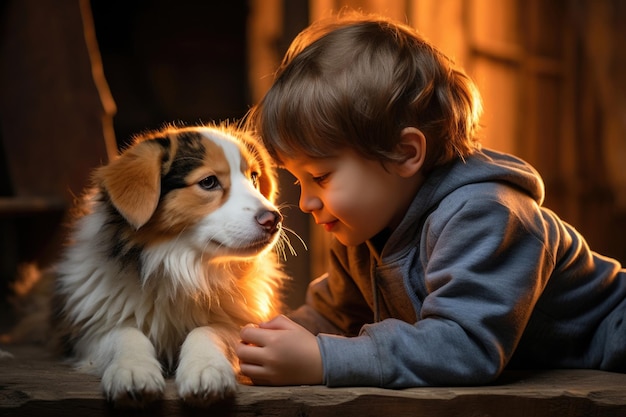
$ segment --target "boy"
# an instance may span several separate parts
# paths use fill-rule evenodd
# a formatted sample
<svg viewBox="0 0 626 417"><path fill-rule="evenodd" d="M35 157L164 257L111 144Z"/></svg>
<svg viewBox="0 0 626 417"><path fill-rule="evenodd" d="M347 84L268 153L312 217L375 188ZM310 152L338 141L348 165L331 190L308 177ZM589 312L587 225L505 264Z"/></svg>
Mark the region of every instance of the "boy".
<svg viewBox="0 0 626 417"><path fill-rule="evenodd" d="M570 367L626 372L626 273L618 262L590 251L581 235L541 205L544 195L542 180L533 168L515 157L480 148L476 134L481 109L479 95L470 79L409 27L378 18L350 16L306 29L291 45L272 87L250 116L276 162L293 174L301 188L300 207L334 236L328 273L310 284L305 305L286 317L243 328L237 352L242 372L258 384L325 384L329 386L365 385L393 388L491 383L505 368Z"/></svg>

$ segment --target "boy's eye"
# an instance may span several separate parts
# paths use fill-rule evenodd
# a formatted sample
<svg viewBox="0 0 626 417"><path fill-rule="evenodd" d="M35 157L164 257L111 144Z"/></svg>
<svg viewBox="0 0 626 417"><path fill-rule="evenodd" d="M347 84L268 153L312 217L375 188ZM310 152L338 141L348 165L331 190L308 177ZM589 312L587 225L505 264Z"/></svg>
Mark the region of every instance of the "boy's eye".
<svg viewBox="0 0 626 417"><path fill-rule="evenodd" d="M330 175L331 174L323 174L325 175L316 176L312 176L311 179L314 183L318 184L318 185L323 183L327 180ZM301 182L300 180L296 180L293 184L297 186L301 186Z"/></svg>
<svg viewBox="0 0 626 417"><path fill-rule="evenodd" d="M315 176L312 179L315 183L320 184L324 182L329 176L329 174L323 174L325 175Z"/></svg>

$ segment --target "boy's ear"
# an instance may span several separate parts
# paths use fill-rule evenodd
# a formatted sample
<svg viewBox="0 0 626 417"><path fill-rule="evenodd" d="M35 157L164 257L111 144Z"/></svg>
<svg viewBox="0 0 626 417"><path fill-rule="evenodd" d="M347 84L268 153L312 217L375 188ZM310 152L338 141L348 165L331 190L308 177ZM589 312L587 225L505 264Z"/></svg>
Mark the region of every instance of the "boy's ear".
<svg viewBox="0 0 626 417"><path fill-rule="evenodd" d="M398 153L402 155L402 159L394 164L396 172L402 177L410 177L418 173L423 166L426 154L426 139L423 133L418 129L414 127L406 127L401 132L401 138L397 146Z"/></svg>

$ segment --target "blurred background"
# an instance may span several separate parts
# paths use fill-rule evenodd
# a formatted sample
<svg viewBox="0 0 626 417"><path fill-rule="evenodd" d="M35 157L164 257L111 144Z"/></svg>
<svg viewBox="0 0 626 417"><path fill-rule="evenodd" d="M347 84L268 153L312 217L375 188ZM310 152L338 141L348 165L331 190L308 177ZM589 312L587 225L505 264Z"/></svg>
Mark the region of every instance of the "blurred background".
<svg viewBox="0 0 626 417"><path fill-rule="evenodd" d="M467 70L480 87L485 103L483 145L519 155L533 164L544 177L547 193L546 205L580 230L596 251L626 262L625 234L626 215L626 0L230 0L222 3L203 0L4 0L0 5L0 302L7 301L18 266L31 261L44 268L56 259L63 241L68 209L87 183L90 170L114 157L135 134L173 121L191 125L207 122L239 119L259 100L272 82L272 74L293 37L311 22L347 7L384 14L412 25ZM297 209L298 191L287 175L282 184L281 201L290 204L285 210L286 224L308 243L308 251L292 237L298 256L288 256L286 268L294 278L287 302L292 307L301 303L307 282L325 271L325 236Z"/></svg>

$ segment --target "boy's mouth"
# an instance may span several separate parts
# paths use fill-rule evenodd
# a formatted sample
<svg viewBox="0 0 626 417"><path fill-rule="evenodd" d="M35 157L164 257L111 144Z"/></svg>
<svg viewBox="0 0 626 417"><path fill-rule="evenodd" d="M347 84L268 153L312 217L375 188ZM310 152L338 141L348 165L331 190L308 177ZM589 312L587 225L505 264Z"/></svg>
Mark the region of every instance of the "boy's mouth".
<svg viewBox="0 0 626 417"><path fill-rule="evenodd" d="M321 224L326 232L331 232L335 226L338 222L339 221L335 220L334 221Z"/></svg>

